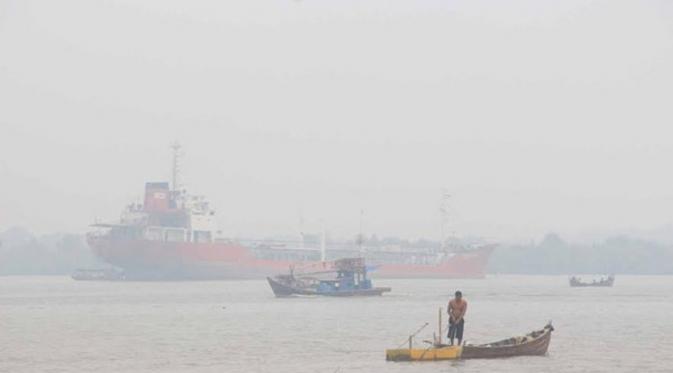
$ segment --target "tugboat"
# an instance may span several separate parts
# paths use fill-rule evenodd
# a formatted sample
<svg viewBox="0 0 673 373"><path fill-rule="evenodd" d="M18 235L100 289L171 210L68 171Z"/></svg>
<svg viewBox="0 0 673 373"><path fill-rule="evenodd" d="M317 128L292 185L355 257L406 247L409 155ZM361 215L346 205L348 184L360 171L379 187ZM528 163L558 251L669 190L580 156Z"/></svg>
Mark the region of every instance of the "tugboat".
<svg viewBox="0 0 673 373"><path fill-rule="evenodd" d="M271 289L276 297L286 297L298 295L348 296L379 296L386 292L391 292L391 287L373 287L371 281L367 276L367 268L363 258L345 258L330 262L326 262L306 268L298 275L294 267L290 267L290 273L286 275L278 275L273 278L267 277Z"/></svg>

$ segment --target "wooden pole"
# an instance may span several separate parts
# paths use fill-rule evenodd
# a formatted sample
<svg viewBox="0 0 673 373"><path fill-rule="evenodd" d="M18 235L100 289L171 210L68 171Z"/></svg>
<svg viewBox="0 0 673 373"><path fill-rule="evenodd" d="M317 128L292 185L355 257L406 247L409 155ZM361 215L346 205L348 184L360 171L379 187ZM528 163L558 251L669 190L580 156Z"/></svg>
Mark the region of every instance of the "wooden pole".
<svg viewBox="0 0 673 373"><path fill-rule="evenodd" d="M441 345L442 343L442 309L440 306L438 314L438 344Z"/></svg>

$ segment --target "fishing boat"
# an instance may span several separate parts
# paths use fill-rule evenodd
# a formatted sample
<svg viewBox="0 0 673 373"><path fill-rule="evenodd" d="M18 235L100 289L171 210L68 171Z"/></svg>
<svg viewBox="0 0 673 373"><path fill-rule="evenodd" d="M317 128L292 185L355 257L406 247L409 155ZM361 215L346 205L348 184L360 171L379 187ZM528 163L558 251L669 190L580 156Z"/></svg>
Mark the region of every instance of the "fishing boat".
<svg viewBox="0 0 673 373"><path fill-rule="evenodd" d="M584 282L578 277L573 276L569 278L569 283L571 287L612 287L614 283L614 275L609 276L601 279L597 281L595 279L590 282Z"/></svg>
<svg viewBox="0 0 673 373"><path fill-rule="evenodd" d="M123 270L115 268L92 269L88 268L80 268L73 271L71 275L71 278L78 281L120 281L125 280L125 276Z"/></svg>
<svg viewBox="0 0 673 373"><path fill-rule="evenodd" d="M473 345L467 344L462 347L462 353L460 357L464 359L489 358L500 358L518 356L537 356L546 354L551 340L551 334L554 329L550 321L543 329L534 331L523 336L514 337L487 344Z"/></svg>
<svg viewBox="0 0 673 373"><path fill-rule="evenodd" d="M298 270L295 266L290 268L290 274L266 278L276 298L300 295L345 296L379 296L392 290L388 287L373 287L371 280L367 276L367 268L363 258L346 258L323 263Z"/></svg>
<svg viewBox="0 0 673 373"><path fill-rule="evenodd" d="M495 342L475 345L469 344L458 346L443 344L441 340L442 330L441 316L442 312L440 308L439 316L439 335L436 335L433 342L423 341L431 345L426 348L413 348L413 337L423 328L408 337L408 348L386 349L386 361L431 361L440 360L473 359L500 358L519 356L537 356L546 354L551 340L551 334L554 329L550 321L543 329L534 331L523 336L513 337Z"/></svg>

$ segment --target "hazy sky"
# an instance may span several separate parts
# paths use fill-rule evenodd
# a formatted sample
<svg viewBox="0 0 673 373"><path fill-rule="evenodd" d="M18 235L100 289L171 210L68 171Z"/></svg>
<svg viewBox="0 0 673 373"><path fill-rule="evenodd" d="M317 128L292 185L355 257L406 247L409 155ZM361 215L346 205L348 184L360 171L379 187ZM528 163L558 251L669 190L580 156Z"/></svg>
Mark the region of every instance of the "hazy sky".
<svg viewBox="0 0 673 373"><path fill-rule="evenodd" d="M318 229L321 219L335 236L357 234L360 209L366 234L438 237L440 188L451 191L453 229L462 234L478 234L500 239L536 237L550 230L572 235L591 230L648 229L673 222L673 100L673 3L666 1L380 1L256 0L234 1L0 1L0 230L19 224L40 232L85 231L94 218L116 219L124 205L142 196L144 181L168 179L171 141L180 140L185 151L183 180L190 191L207 195L217 208L221 227L230 235L294 234L302 216L308 230Z"/></svg>

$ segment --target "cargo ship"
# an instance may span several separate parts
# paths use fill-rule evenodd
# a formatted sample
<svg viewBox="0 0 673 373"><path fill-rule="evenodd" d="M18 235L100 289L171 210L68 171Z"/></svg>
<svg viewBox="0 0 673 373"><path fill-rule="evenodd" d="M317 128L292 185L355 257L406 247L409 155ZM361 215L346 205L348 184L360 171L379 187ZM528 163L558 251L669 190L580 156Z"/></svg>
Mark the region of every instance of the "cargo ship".
<svg viewBox="0 0 673 373"><path fill-rule="evenodd" d="M493 246L486 246L468 250L450 252L441 248L428 249L392 247L337 247L327 250L324 235L319 247L306 247L302 244L273 245L266 242L246 242L218 237L214 211L204 197L191 195L178 186L177 175L178 154L179 148L175 145L174 152L172 182L146 182L143 203L132 203L124 210L119 221L112 223L96 223L92 225L95 229L87 234L87 242L95 254L105 262L124 273L124 278L128 280L204 280L227 279L260 279L286 273L291 266L319 264L329 260L358 256L363 257L371 267L374 277L401 278L482 278Z"/></svg>

